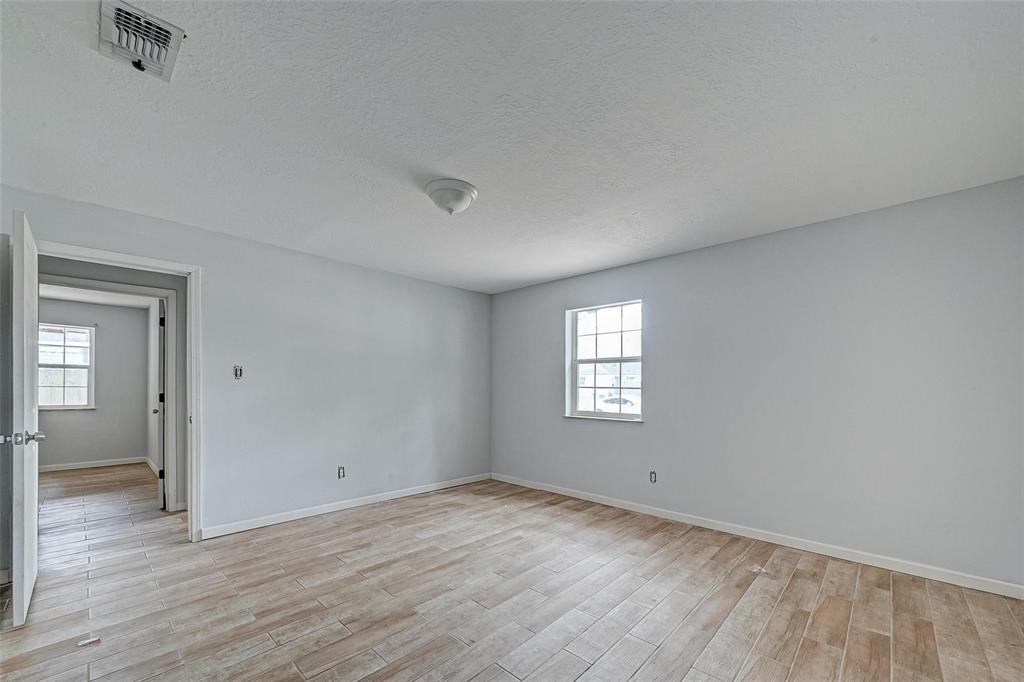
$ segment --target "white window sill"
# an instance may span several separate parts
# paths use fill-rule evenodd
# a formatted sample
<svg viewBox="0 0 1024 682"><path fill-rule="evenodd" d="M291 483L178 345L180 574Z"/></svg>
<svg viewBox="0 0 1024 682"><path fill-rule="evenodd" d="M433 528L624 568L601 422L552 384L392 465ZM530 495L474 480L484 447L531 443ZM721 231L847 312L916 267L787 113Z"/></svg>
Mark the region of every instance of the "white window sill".
<svg viewBox="0 0 1024 682"><path fill-rule="evenodd" d="M97 409L96 406L40 406L39 411L72 411L93 410Z"/></svg>
<svg viewBox="0 0 1024 682"><path fill-rule="evenodd" d="M563 415L563 418L570 419L575 419L599 421L625 423L638 424L643 423L643 418L628 418L606 417L583 415Z"/></svg>

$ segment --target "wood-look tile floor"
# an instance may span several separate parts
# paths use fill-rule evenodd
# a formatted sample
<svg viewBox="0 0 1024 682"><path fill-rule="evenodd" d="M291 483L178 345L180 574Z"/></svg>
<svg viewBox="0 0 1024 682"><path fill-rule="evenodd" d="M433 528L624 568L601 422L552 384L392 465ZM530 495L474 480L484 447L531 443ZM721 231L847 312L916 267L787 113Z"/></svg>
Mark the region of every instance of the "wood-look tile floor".
<svg viewBox="0 0 1024 682"><path fill-rule="evenodd" d="M192 544L185 541L184 516L156 510L154 478L144 465L44 474L41 481L41 570L27 627L2 634L1 680L250 680L721 680L1024 680L1023 602L543 492L491 481L339 512Z"/></svg>

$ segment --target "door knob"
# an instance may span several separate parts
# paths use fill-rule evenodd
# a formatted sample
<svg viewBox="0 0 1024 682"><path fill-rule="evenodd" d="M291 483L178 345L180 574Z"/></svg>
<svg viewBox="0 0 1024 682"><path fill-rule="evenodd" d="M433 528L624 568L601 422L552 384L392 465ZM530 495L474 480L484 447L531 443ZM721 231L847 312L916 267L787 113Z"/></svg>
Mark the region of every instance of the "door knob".
<svg viewBox="0 0 1024 682"><path fill-rule="evenodd" d="M25 442L36 441L41 441L45 440L45 433L39 432L35 433L31 433L25 432Z"/></svg>
<svg viewBox="0 0 1024 682"><path fill-rule="evenodd" d="M159 409L155 408L152 411L153 414L159 414Z"/></svg>

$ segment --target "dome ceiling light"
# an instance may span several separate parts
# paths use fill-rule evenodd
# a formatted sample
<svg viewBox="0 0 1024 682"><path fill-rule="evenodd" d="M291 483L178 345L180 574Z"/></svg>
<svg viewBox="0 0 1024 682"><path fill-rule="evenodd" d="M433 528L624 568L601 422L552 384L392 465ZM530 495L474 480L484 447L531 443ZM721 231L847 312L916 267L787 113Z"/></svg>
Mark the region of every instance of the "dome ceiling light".
<svg viewBox="0 0 1024 682"><path fill-rule="evenodd" d="M436 179L428 183L425 188L426 193L437 206L450 215L461 212L467 209L477 197L478 193L477 189L471 184L462 180L447 178L443 179Z"/></svg>

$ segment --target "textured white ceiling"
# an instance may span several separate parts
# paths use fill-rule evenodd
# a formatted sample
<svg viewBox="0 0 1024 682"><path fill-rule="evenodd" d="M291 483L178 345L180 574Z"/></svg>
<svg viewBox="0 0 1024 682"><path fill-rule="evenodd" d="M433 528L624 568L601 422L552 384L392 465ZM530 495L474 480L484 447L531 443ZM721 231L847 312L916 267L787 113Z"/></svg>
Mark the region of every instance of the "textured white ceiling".
<svg viewBox="0 0 1024 682"><path fill-rule="evenodd" d="M2 181L18 187L146 214L442 283L491 292L829 219L1024 174L1024 3L796 3L391 3L137 2L139 6L184 28L188 35L169 84L100 55L95 48L97 2L5 2L2 6ZM449 218L434 207L420 188L435 176L456 176L477 184L481 198L465 213Z"/></svg>

